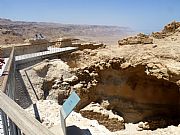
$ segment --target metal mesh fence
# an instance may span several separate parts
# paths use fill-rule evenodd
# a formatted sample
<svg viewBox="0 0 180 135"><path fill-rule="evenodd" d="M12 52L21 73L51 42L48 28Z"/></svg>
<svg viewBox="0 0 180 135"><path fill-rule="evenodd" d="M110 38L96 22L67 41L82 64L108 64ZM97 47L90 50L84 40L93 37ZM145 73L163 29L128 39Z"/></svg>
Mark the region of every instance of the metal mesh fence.
<svg viewBox="0 0 180 135"><path fill-rule="evenodd" d="M3 84L2 91L13 100L14 100L15 84L15 63L14 48L13 48L7 65L6 70L7 74L4 79ZM21 135L21 131L18 128L6 114L1 110L0 110L1 112L1 116L3 128L3 134L6 135Z"/></svg>

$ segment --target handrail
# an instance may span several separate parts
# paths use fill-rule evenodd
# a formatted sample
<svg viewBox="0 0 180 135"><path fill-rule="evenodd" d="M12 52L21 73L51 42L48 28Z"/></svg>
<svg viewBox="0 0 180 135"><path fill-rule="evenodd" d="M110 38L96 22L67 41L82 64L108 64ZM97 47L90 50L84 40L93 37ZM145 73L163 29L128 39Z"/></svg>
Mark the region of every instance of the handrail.
<svg viewBox="0 0 180 135"><path fill-rule="evenodd" d="M14 47L13 47L8 61L7 65L5 69L5 73L6 71L8 74L4 76L2 85L2 89L0 89L4 92L5 92L7 88L7 84L9 76L9 73L11 70L12 66L15 66L11 64L15 62L13 62L14 60Z"/></svg>
<svg viewBox="0 0 180 135"><path fill-rule="evenodd" d="M17 125L19 129L21 129L24 134L27 135L55 135L51 132L46 128L42 125L41 124L41 123L31 116L17 104L5 94L1 91L0 92L0 107L7 116Z"/></svg>
<svg viewBox="0 0 180 135"><path fill-rule="evenodd" d="M2 111L2 121L4 121L3 125L5 134L9 135L9 133L15 135L21 135L21 133L25 134L26 135L55 135L51 132L38 121L22 108L13 100L14 96L15 84L15 65L14 52L14 48L13 48L10 55L9 60L6 67L6 71L8 74L4 76L3 81L3 83L0 92L0 111ZM7 123L9 122L9 123L9 127ZM7 119L9 119L9 121L8 121Z"/></svg>

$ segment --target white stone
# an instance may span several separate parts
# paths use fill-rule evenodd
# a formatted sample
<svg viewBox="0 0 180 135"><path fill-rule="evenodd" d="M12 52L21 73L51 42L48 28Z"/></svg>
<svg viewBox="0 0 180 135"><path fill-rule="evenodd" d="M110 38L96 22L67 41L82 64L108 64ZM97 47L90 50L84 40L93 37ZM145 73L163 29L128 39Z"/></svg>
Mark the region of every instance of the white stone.
<svg viewBox="0 0 180 135"><path fill-rule="evenodd" d="M139 128L143 128L144 123L143 122L139 122L138 125Z"/></svg>
<svg viewBox="0 0 180 135"><path fill-rule="evenodd" d="M73 82L78 81L78 77L74 75L72 77L64 79L64 82Z"/></svg>

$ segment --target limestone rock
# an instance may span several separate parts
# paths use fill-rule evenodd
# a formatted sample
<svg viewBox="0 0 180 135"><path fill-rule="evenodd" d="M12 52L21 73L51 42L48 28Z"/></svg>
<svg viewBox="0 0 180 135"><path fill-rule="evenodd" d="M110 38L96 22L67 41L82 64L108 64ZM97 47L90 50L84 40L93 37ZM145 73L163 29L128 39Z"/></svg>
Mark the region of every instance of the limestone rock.
<svg viewBox="0 0 180 135"><path fill-rule="evenodd" d="M101 106L105 109L109 109L110 108L110 104L108 100L104 100L101 102Z"/></svg>
<svg viewBox="0 0 180 135"><path fill-rule="evenodd" d="M138 128L140 128L144 130L156 130L158 128L164 128L168 126L168 125L172 125L174 122L174 124L178 124L178 120L166 119L155 119L153 120L148 120L143 122L139 122L138 124Z"/></svg>
<svg viewBox="0 0 180 135"><path fill-rule="evenodd" d="M83 85L84 84L79 83L75 85L74 86L73 88L77 90L80 89L82 89Z"/></svg>
<svg viewBox="0 0 180 135"><path fill-rule="evenodd" d="M93 49L91 50L97 49L103 47L104 47L106 46L102 43L90 43L86 42L88 43L79 44L78 48L81 50L88 49Z"/></svg>
<svg viewBox="0 0 180 135"><path fill-rule="evenodd" d="M153 32L152 35L154 38L160 39L170 36L176 32L179 32L180 28L180 22L178 22L174 21L170 23L163 27L165 28L160 32Z"/></svg>
<svg viewBox="0 0 180 135"><path fill-rule="evenodd" d="M53 126L54 125L59 125L60 123L60 112L59 114L60 107L57 102L56 102L52 100L41 100L36 103L36 104L42 125L43 125L49 128ZM33 117L35 116L34 111L33 105L32 105L25 110L30 113Z"/></svg>
<svg viewBox="0 0 180 135"><path fill-rule="evenodd" d="M118 44L121 45L127 45L142 44L152 44L153 43L153 39L151 38L147 35L141 33L136 36L132 37L130 37L126 38L118 41Z"/></svg>
<svg viewBox="0 0 180 135"><path fill-rule="evenodd" d="M66 82L71 83L75 82L74 83L78 81L78 77L74 75L72 77L64 79L63 81Z"/></svg>
<svg viewBox="0 0 180 135"><path fill-rule="evenodd" d="M119 116L112 113L112 111L110 111L106 110L97 103L95 104L96 103L92 103L90 104L81 110L80 111L80 112L82 115L83 116L90 119L94 119L98 121L99 123L103 125L108 129L113 132L116 131L120 130L125 129L125 126L123 118Z"/></svg>
<svg viewBox="0 0 180 135"><path fill-rule="evenodd" d="M139 122L138 125L139 128L143 128L144 123L143 122Z"/></svg>
<svg viewBox="0 0 180 135"><path fill-rule="evenodd" d="M57 83L56 85L55 83L52 87L53 89L57 89L58 87Z"/></svg>

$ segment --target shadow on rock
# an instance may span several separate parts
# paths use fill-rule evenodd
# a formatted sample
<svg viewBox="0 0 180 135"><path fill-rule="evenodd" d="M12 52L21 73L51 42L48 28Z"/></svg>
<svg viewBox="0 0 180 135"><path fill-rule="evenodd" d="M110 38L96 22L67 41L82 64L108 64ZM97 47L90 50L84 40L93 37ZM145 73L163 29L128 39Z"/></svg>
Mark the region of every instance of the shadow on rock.
<svg viewBox="0 0 180 135"><path fill-rule="evenodd" d="M79 127L72 125L74 126L71 126L67 127L67 135L92 135L90 131L88 130L90 129L80 129Z"/></svg>

